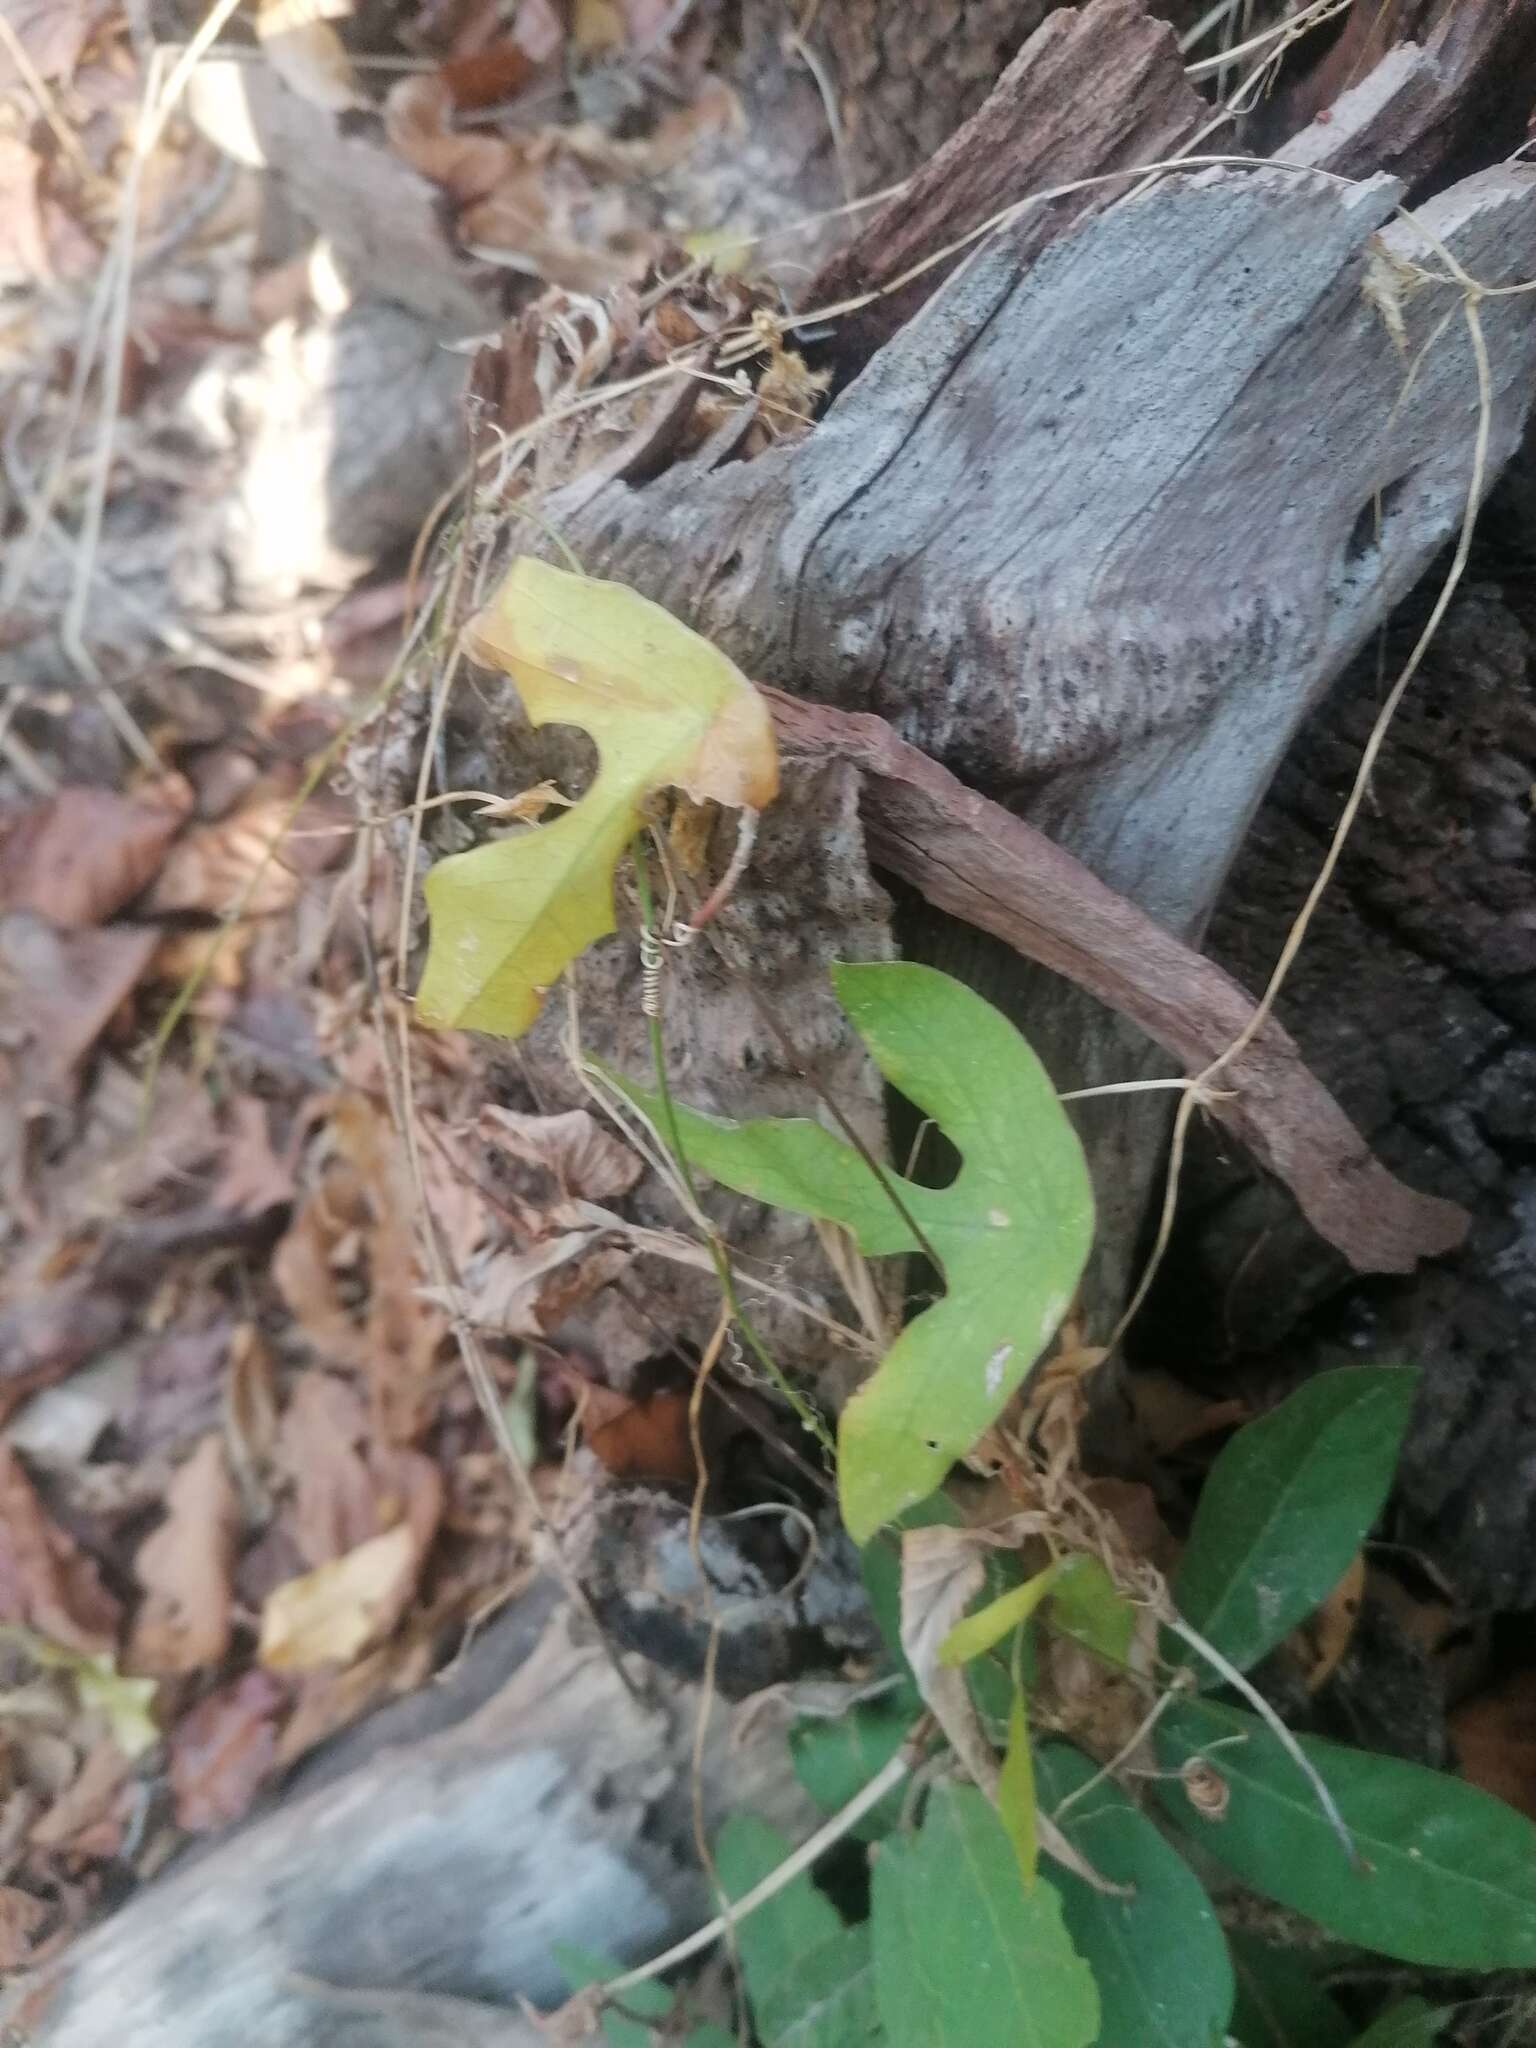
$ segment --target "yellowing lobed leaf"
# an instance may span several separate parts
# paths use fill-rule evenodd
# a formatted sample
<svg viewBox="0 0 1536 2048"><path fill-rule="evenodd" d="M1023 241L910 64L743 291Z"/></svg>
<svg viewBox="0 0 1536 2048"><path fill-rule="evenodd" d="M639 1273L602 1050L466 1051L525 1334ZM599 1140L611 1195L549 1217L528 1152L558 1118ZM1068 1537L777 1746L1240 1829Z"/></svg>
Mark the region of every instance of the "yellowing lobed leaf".
<svg viewBox="0 0 1536 2048"><path fill-rule="evenodd" d="M495 598L465 628L465 646L477 661L502 669L515 682L531 723L579 725L598 746L599 770L587 794L560 819L438 863L424 883L433 932L416 1008L423 1022L518 1037L532 1025L550 985L586 945L614 930L613 870L639 825L643 800L661 788L679 788L696 800L761 810L778 792L777 756L766 703L724 653L627 586L580 576L522 556L514 561Z"/></svg>

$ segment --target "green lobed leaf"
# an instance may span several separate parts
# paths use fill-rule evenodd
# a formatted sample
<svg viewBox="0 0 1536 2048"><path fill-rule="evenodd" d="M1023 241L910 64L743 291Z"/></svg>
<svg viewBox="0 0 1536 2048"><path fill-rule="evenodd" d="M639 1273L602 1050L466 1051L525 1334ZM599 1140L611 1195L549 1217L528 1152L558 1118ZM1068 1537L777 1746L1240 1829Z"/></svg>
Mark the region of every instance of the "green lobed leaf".
<svg viewBox="0 0 1536 2048"><path fill-rule="evenodd" d="M943 1267L946 1294L907 1325L875 1373L845 1406L839 1429L839 1483L844 1521L857 1543L929 1493L1001 1412L1051 1338L1070 1305L1091 1244L1094 1205L1081 1147L1044 1068L1008 1019L962 983L916 962L879 962L834 966L833 981L840 1001L888 1081L940 1125L962 1156L961 1170L946 1189L925 1188L893 1173L887 1177ZM859 1155L809 1119L737 1124L678 1108L680 1137L693 1165L741 1193L845 1225L868 1255L912 1250L917 1240ZM627 1082L627 1092L655 1116L656 1100Z"/></svg>
<svg viewBox="0 0 1536 2048"><path fill-rule="evenodd" d="M856 2048L879 2041L868 1925L848 1926L807 1874L794 1880L739 1924L736 1937L756 2032L763 2048ZM725 1824L714 1848L717 1875L729 1898L740 1898L783 1862L795 1846L767 1823L748 1815L735 1815Z"/></svg>
<svg viewBox="0 0 1536 2048"><path fill-rule="evenodd" d="M1172 1588L1181 1615L1240 1669L1246 1669L1284 1638L1335 1586L1376 1519L1388 1491L1416 1387L1416 1375L1406 1368L1363 1366L1323 1373L1297 1390L1277 1410L1240 1430L1214 1464L1205 1482L1189 1540Z"/></svg>
<svg viewBox="0 0 1536 2048"><path fill-rule="evenodd" d="M792 1764L803 1786L822 1811L829 1814L843 1808L888 1762L923 1709L920 1695L909 1682L903 1682L892 1694L853 1708L836 1719L803 1717L790 1726L788 1738ZM877 1840L898 1823L907 1789L899 1784L853 1830L857 1839Z"/></svg>
<svg viewBox="0 0 1536 2048"><path fill-rule="evenodd" d="M696 798L761 808L778 792L777 756L767 704L722 652L632 588L563 571L530 557L518 557L492 599L465 627L465 645L477 660L502 669L515 683L531 725L570 724L585 729L598 748L598 770L584 796L558 819L437 862L423 884L431 918L431 940L415 1008L422 1023L519 1036L531 1026L551 985L585 946L614 929L613 870L640 823L646 797L664 787L680 787Z"/></svg>
<svg viewBox="0 0 1536 2048"><path fill-rule="evenodd" d="M1059 1866L1051 1876L1060 1893L1066 1926L1076 1949L1091 1968L1102 2008L1096 2048L1219 2048L1233 2008L1233 1974L1225 1940L1210 1901L1189 1866L1111 1779L1105 1781L1057 1818L1068 1839L1104 1877L1135 1889L1131 1898L1106 1895ZM1053 1742L1040 1746L1035 1759L1036 1792L1047 1814L1097 1774L1092 1761L1067 1743Z"/></svg>
<svg viewBox="0 0 1536 2048"><path fill-rule="evenodd" d="M1090 2048L1097 2035L1100 2010L1091 1972L1071 1944L1055 1884L1041 1877L1026 1894L1012 1847L992 1806L976 1788L942 1784L934 1789L919 1832L891 1838L874 1853L872 1919L877 2000L890 2048Z"/></svg>
<svg viewBox="0 0 1536 2048"><path fill-rule="evenodd" d="M1231 2029L1244 2048L1349 2048L1354 2031L1344 2011L1318 1983L1310 1970L1292 1953L1235 1932L1228 1936L1236 1975L1237 1993Z"/></svg>
<svg viewBox="0 0 1536 2048"><path fill-rule="evenodd" d="M1189 1835L1253 1887L1344 1938L1405 1962L1477 1970L1536 1966L1536 1826L1503 1802L1446 1774L1309 1736L1295 1738L1336 1800L1366 1868L1355 1868L1293 1758L1261 1720L1216 1702L1191 1698L1172 1707L1157 1726L1158 1752L1169 1777L1158 1786L1165 1805ZM1204 1756L1228 1786L1229 1801L1221 1819L1203 1819L1175 1774L1194 1756Z"/></svg>

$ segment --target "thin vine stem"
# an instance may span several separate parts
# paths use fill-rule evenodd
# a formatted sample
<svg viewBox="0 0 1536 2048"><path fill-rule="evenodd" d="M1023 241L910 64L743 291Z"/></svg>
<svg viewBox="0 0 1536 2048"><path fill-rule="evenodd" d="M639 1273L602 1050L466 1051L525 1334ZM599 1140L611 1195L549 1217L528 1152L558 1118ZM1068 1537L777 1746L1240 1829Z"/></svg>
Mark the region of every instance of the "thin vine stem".
<svg viewBox="0 0 1536 2048"><path fill-rule="evenodd" d="M717 1233L711 1228L706 1235L706 1246L730 1314L754 1359L803 1425L830 1454L835 1447L823 1419L792 1384L767 1349L740 1301L731 1264ZM695 1212L702 1214L697 1187L683 1141L669 1084L659 1010L652 1008L647 1014L648 1035L660 1113L661 1134ZM656 938L655 907L643 834L637 834L632 843L632 853L644 931Z"/></svg>

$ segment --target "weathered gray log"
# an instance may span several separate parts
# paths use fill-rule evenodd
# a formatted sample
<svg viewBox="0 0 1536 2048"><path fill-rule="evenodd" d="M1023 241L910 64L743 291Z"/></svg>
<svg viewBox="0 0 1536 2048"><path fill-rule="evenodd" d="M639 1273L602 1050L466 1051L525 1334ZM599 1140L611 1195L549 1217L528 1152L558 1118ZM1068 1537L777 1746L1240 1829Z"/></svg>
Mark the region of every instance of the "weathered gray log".
<svg viewBox="0 0 1536 2048"><path fill-rule="evenodd" d="M25 1993L26 2041L41 2048L330 2048L339 2040L354 2048L526 2048L517 2000L553 2006L565 1993L551 1947L563 1939L635 1962L708 1915L708 1891L692 1845L689 1768L697 1690L665 1680L640 1704L624 1690L599 1647L576 1642L552 1588L537 1586L479 1640L450 1682L382 1713L300 1779L276 1809L148 1886ZM709 1829L728 1811L757 1810L806 1833L812 1818L790 1774L781 1728L727 1747L724 1711L716 1711L703 1778ZM431 1731L445 1703L472 1701L486 1695L465 1718Z"/></svg>
<svg viewBox="0 0 1536 2048"><path fill-rule="evenodd" d="M1392 260L1424 259L1424 240L1394 214L1401 188L1385 179L1349 187L1276 169L1177 177L1080 225L1023 270L1004 237L940 293L874 359L804 444L716 470L696 459L639 488L616 482L570 513L571 536L589 567L635 584L717 639L750 673L812 699L880 714L956 772L1015 807L1179 935L1197 934L1281 754L1309 707L1457 528L1465 512L1478 400L1475 362L1449 287L1419 289L1399 307L1409 360L1451 311L1401 408L1404 355L1367 288ZM1508 283L1536 269L1536 170L1510 165L1468 180L1425 206L1424 222L1480 280ZM1012 1003L1061 1085L1092 1085L1137 1072L1134 1042L1074 997L1038 979L1012 985ZM1119 1292L1158 1127L1118 1111L1086 1122L1111 1258L1101 1292ZM1519 442L1536 365L1536 332L1518 299L1482 307L1493 377L1489 480Z"/></svg>

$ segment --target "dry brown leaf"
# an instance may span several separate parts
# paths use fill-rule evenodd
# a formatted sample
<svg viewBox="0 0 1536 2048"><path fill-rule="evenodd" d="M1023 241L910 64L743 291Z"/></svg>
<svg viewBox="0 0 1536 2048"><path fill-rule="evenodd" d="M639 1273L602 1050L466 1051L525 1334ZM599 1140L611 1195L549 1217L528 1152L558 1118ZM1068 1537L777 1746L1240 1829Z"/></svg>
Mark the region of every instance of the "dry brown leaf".
<svg viewBox="0 0 1536 2048"><path fill-rule="evenodd" d="M182 777L170 777L129 797L98 787L72 786L10 818L0 828L0 910L32 910L59 927L78 928L102 923L131 901L148 884L191 808L192 792Z"/></svg>
<svg viewBox="0 0 1536 2048"><path fill-rule="evenodd" d="M347 1664L391 1629L414 1589L419 1560L416 1540L408 1524L402 1523L327 1564L274 1590L263 1607L257 1655L264 1668L285 1671L307 1671L333 1664Z"/></svg>
<svg viewBox="0 0 1536 2048"><path fill-rule="evenodd" d="M491 249L504 262L573 291L596 294L641 276L659 245L659 236L635 218L628 159L615 155L605 164L594 139L592 148L578 150L563 130L504 137L454 129L452 91L442 75L401 80L385 103L385 133L400 156L447 193L458 209L457 234L466 246Z"/></svg>
<svg viewBox="0 0 1536 2048"><path fill-rule="evenodd" d="M636 220L628 177L595 166L587 156L563 146L557 133L532 138L512 154L498 183L490 192L464 206L456 222L458 237L467 249L484 251L508 266L574 292L597 296L641 279L661 248L663 238Z"/></svg>
<svg viewBox="0 0 1536 2048"><path fill-rule="evenodd" d="M1155 1457L1164 1458L1205 1437L1233 1429L1251 1417L1249 1404L1237 1399L1212 1400L1189 1389L1168 1372L1156 1369L1139 1369L1127 1376L1128 1391L1138 1436Z"/></svg>
<svg viewBox="0 0 1536 2048"><path fill-rule="evenodd" d="M554 1115L525 1114L489 1104L481 1109L478 1130L491 1145L550 1174L564 1198L605 1201L631 1191L643 1173L642 1162L629 1148L602 1128L588 1111L577 1109Z"/></svg>
<svg viewBox="0 0 1536 2048"><path fill-rule="evenodd" d="M551 1238L527 1252L495 1251L472 1263L454 1297L461 1312L478 1326L508 1335L545 1336L555 1326L544 1317L543 1305L554 1275L570 1277L566 1270L595 1244L598 1232L576 1231ZM562 1285L561 1297L569 1303L573 1289Z"/></svg>
<svg viewBox="0 0 1536 2048"><path fill-rule="evenodd" d="M1182 1549L1163 1520L1151 1488L1142 1482L1101 1476L1084 1482L1083 1490L1092 1505L1109 1518L1124 1543L1128 1558L1149 1563L1165 1574L1172 1570Z"/></svg>
<svg viewBox="0 0 1536 2048"><path fill-rule="evenodd" d="M1295 1630L1285 1646L1299 1667L1307 1690L1315 1693L1327 1682L1339 1665L1353 1637L1365 1596L1366 1567L1363 1553L1356 1553L1343 1575L1320 1606Z"/></svg>
<svg viewBox="0 0 1536 2048"><path fill-rule="evenodd" d="M516 36L504 36L474 52L445 60L438 73L455 109L462 112L489 107L514 98L528 86L540 66Z"/></svg>
<svg viewBox="0 0 1536 2048"><path fill-rule="evenodd" d="M204 1436L190 1458L178 1469L167 1492L165 1521L140 1545L133 1569L147 1596L134 1622L125 1669L142 1675L175 1676L218 1664L228 1648L231 1633L232 1571L239 1509L219 1435Z"/></svg>
<svg viewBox="0 0 1536 2048"><path fill-rule="evenodd" d="M18 1055L13 1099L23 1111L52 1108L73 1098L80 1066L146 969L157 940L152 928L125 926L65 932L34 913L22 911L0 917L0 1050Z"/></svg>
<svg viewBox="0 0 1536 2048"><path fill-rule="evenodd" d="M1461 1775L1536 1821L1536 1672L1526 1670L1515 1673L1495 1688L1463 1702L1450 1716L1449 1727Z"/></svg>
<svg viewBox="0 0 1536 2048"><path fill-rule="evenodd" d="M218 1309L182 1302L174 1326L162 1336L147 1339L137 1356L137 1383L130 1398L119 1403L116 1423L128 1452L141 1461L157 1454L178 1458L219 1421L231 1326ZM203 1314L213 1318L199 1327Z"/></svg>
<svg viewBox="0 0 1536 2048"><path fill-rule="evenodd" d="M978 1531L937 1526L907 1530L901 1537L900 1642L924 1700L971 1778L991 1797L995 1796L999 1772L998 1760L986 1736L962 1670L939 1662L939 1648L984 1583L986 1543Z"/></svg>
<svg viewBox="0 0 1536 2048"><path fill-rule="evenodd" d="M169 1774L177 1824L190 1832L207 1832L224 1826L241 1817L276 1764L277 1723L289 1697L283 1685L263 1670L253 1670L198 1703L179 1721L170 1738Z"/></svg>
<svg viewBox="0 0 1536 2048"><path fill-rule="evenodd" d="M345 1728L381 1702L415 1691L429 1678L436 1658L431 1631L422 1631L385 1644L342 1671L318 1671L302 1677L294 1710L282 1733L277 1752L278 1769L285 1769L322 1741Z"/></svg>
<svg viewBox="0 0 1536 2048"><path fill-rule="evenodd" d="M0 1970L15 1971L25 1968L32 1959L33 1939L50 1916L50 1910L43 1900L13 1885L0 1885Z"/></svg>
<svg viewBox="0 0 1536 2048"><path fill-rule="evenodd" d="M379 1531L375 1486L361 1448L367 1439L366 1413L355 1391L328 1373L313 1371L300 1376L279 1424L275 1459L294 1486L292 1532L302 1555L311 1568L332 1560Z"/></svg>
<svg viewBox="0 0 1536 2048"><path fill-rule="evenodd" d="M304 1561L313 1568L334 1561L404 1518L412 1527L423 1555L433 1537L442 1511L442 1478L437 1462L423 1453L380 1446L371 1439L364 1407L354 1390L329 1374L311 1372L300 1378L278 1430L277 1463L294 1485L291 1531Z"/></svg>
<svg viewBox="0 0 1536 2048"><path fill-rule="evenodd" d="M241 1093L230 1105L231 1129L227 1139L222 1168L211 1195L214 1205L241 1215L257 1215L291 1202L297 1189L291 1164L279 1158L271 1143L267 1107L259 1097Z"/></svg>
<svg viewBox="0 0 1536 2048"><path fill-rule="evenodd" d="M519 43L538 64L546 64L561 55L566 39L566 26L562 7L553 0L520 0L515 13L513 32Z"/></svg>
<svg viewBox="0 0 1536 2048"><path fill-rule="evenodd" d="M327 17L350 13L350 4L335 5L333 0L258 0L256 34L274 71L292 91L311 103L335 113L367 105L345 46Z"/></svg>
<svg viewBox="0 0 1536 2048"><path fill-rule="evenodd" d="M510 145L501 138L478 131L458 133L449 126L454 103L450 88L443 76L430 74L404 79L390 90L384 105L385 134L397 153L461 205L486 197L502 179L514 159Z"/></svg>
<svg viewBox="0 0 1536 2048"><path fill-rule="evenodd" d="M244 917L261 918L292 907L308 877L326 870L345 854L347 835L331 828L347 823L350 815L336 799L324 794L314 797L291 817L293 776L283 771L262 780L232 814L193 826L176 841L143 905L148 913L199 912L223 916L240 900Z"/></svg>
<svg viewBox="0 0 1536 2048"><path fill-rule="evenodd" d="M578 1396L578 1410L588 1445L609 1472L619 1478L691 1483L698 1474L689 1427L689 1398L680 1392L660 1391L638 1402L583 1381Z"/></svg>
<svg viewBox="0 0 1536 2048"><path fill-rule="evenodd" d="M5 0L6 16L35 71L48 81L70 76L96 29L118 12L114 0ZM0 47L0 90L8 90L22 81L10 51Z"/></svg>
<svg viewBox="0 0 1536 2048"><path fill-rule="evenodd" d="M21 1402L39 1389L64 1379L117 1340L128 1323L128 1305L121 1292L96 1286L89 1273L27 1294L0 1311L0 1426L4 1426Z"/></svg>
<svg viewBox="0 0 1536 2048"><path fill-rule="evenodd" d="M29 1832L28 1841L34 1848L54 1851L75 1847L89 1830L92 1834L105 1822L123 1819L123 1796L131 1767L130 1760L109 1736L95 1743L87 1752L78 1771Z"/></svg>
<svg viewBox="0 0 1536 2048"><path fill-rule="evenodd" d="M241 1324L232 1333L229 1349L225 1410L231 1460L247 1504L266 1502L265 1470L275 1448L278 1429L277 1377L271 1353L256 1324Z"/></svg>
<svg viewBox="0 0 1536 2048"><path fill-rule="evenodd" d="M121 1617L119 1605L107 1591L94 1562L48 1517L16 1452L9 1444L0 1443L0 1619L24 1623L52 1642L91 1656L114 1649Z"/></svg>
<svg viewBox="0 0 1536 2048"><path fill-rule="evenodd" d="M437 1352L448 1327L443 1313L423 1294L418 1269L411 1186L393 1127L381 1112L362 1096L348 1096L337 1106L330 1127L336 1150L317 1187L302 1204L274 1255L273 1276L306 1336L325 1359L367 1376L379 1436L402 1445L418 1436L428 1416ZM367 1294L359 1312L346 1305L338 1279L344 1255L354 1267L366 1266Z"/></svg>
<svg viewBox="0 0 1536 2048"><path fill-rule="evenodd" d="M43 224L41 199L42 159L21 137L0 135L0 287L49 280L52 276Z"/></svg>

